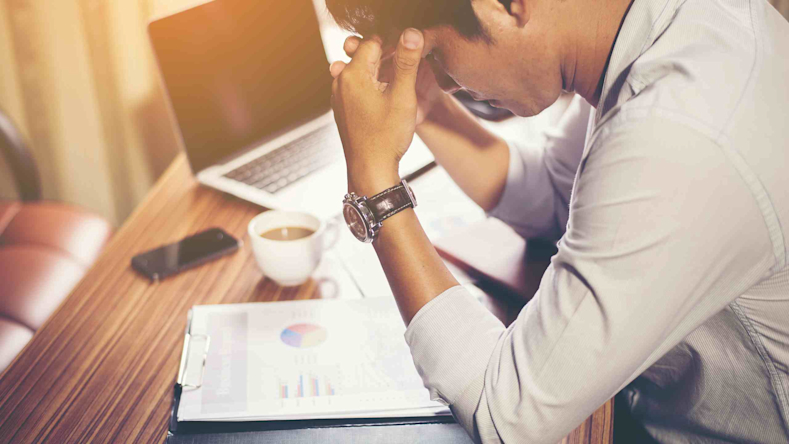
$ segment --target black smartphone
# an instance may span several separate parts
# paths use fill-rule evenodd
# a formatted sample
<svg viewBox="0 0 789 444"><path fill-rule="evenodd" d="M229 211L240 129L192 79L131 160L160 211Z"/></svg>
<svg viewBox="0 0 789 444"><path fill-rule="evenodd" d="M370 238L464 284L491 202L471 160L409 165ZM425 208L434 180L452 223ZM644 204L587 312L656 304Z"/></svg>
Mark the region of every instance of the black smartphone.
<svg viewBox="0 0 789 444"><path fill-rule="evenodd" d="M218 228L211 229L189 236L178 242L160 247L133 257L131 263L134 269L153 280L160 280L184 270L205 263L236 251L240 246L240 242L224 231Z"/></svg>

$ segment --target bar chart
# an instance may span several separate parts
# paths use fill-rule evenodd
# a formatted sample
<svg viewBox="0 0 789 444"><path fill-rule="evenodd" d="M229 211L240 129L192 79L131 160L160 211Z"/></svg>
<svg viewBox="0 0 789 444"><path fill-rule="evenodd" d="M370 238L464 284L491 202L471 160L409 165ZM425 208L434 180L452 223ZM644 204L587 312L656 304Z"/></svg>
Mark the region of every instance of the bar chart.
<svg viewBox="0 0 789 444"><path fill-rule="evenodd" d="M293 381L279 379L279 389L280 399L303 398L310 397L333 396L336 394L335 389L330 379L325 377L321 377L311 374L299 374Z"/></svg>

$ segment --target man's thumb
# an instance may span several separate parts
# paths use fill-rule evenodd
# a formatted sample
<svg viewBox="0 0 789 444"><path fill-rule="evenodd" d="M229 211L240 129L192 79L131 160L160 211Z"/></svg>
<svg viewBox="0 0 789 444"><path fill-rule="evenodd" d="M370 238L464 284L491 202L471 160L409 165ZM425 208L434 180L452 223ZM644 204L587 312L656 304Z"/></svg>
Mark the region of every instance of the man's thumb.
<svg viewBox="0 0 789 444"><path fill-rule="evenodd" d="M399 95L408 91L414 92L417 76L418 69L421 61L424 44L424 39L422 34L419 30L412 28L408 28L402 34L397 46L393 61L394 67L394 78L391 87L394 95Z"/></svg>

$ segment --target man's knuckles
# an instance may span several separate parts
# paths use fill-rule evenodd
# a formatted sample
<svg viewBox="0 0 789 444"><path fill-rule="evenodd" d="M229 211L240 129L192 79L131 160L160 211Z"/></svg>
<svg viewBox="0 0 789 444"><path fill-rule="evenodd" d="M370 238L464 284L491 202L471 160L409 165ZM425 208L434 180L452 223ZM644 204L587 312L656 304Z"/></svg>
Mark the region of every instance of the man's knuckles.
<svg viewBox="0 0 789 444"><path fill-rule="evenodd" d="M337 87L340 93L346 94L354 89L358 87L360 77L357 70L351 69L345 69L336 79Z"/></svg>
<svg viewBox="0 0 789 444"><path fill-rule="evenodd" d="M375 63L380 59L382 51L382 42L379 37L374 36L369 39L365 39L360 43L355 51L352 64L356 63L362 65L371 63Z"/></svg>
<svg viewBox="0 0 789 444"><path fill-rule="evenodd" d="M352 57L358 48L360 44L361 40L355 36L351 36L346 39L344 43L344 50L346 54L350 57Z"/></svg>
<svg viewBox="0 0 789 444"><path fill-rule="evenodd" d="M396 70L403 71L412 71L417 69L421 61L421 57L413 57L408 54L397 54L394 58L393 64L394 64Z"/></svg>
<svg viewBox="0 0 789 444"><path fill-rule="evenodd" d="M338 77L334 79L332 86L332 93L336 99L349 100L358 100L366 96L369 92L372 86L364 83L371 83L369 78L359 71L346 68Z"/></svg>

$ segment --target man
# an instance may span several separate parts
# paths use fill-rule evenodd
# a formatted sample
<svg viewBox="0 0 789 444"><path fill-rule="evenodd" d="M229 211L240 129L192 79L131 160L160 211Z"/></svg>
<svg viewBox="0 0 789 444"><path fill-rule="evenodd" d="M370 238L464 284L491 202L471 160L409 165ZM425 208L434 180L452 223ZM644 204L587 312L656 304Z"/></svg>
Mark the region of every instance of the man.
<svg viewBox="0 0 789 444"><path fill-rule="evenodd" d="M376 229L360 232L373 243L408 328L405 336L417 367L433 397L450 405L457 420L477 442L556 442L622 388L632 413L658 442L748 442L785 443L789 441L789 129L786 112L789 103L789 25L764 0L330 0L327 5L340 24L365 36L345 41L351 63L333 63L334 89L333 104L347 159L349 191L369 198L399 183L398 163L416 131L461 188L485 210L511 224L524 236L562 238L537 294L507 329L459 286L432 248L407 200ZM559 132L550 137L544 151L523 151L488 133L447 94L460 88L522 116L535 115L555 101L562 90L575 92L595 109L575 101ZM363 205L351 195L345 207Z"/></svg>

